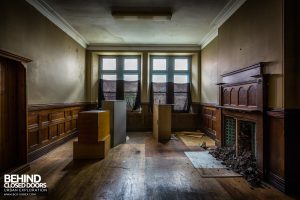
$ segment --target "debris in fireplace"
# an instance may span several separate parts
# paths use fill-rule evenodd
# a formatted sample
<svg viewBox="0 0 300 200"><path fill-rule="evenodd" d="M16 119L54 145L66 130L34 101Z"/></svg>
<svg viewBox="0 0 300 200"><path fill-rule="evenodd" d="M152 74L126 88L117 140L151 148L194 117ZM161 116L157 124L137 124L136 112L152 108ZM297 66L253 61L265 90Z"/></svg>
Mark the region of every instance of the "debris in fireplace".
<svg viewBox="0 0 300 200"><path fill-rule="evenodd" d="M237 155L236 157L235 146L232 147L219 147L215 149L210 151L210 154L216 158L217 160L221 160L223 164L227 167L240 174L253 186L256 187L260 186L261 182L256 164L256 160L254 155L250 151L244 150Z"/></svg>

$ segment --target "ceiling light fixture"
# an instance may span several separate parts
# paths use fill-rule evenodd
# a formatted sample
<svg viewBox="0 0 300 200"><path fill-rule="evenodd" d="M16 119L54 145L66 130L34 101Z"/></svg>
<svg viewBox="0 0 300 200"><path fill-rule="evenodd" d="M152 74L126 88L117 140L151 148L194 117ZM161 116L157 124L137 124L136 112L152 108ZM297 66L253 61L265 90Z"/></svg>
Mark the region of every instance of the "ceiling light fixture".
<svg viewBox="0 0 300 200"><path fill-rule="evenodd" d="M171 8L161 7L113 7L112 6L111 11L112 16L116 19L135 20L140 20L140 19L160 21L171 20L172 16L172 10Z"/></svg>

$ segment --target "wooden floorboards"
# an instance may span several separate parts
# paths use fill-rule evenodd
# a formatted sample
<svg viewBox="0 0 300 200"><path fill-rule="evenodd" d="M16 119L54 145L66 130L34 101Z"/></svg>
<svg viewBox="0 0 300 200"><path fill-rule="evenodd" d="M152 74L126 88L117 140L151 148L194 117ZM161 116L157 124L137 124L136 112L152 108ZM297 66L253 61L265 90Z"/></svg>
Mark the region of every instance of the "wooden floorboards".
<svg viewBox="0 0 300 200"><path fill-rule="evenodd" d="M125 200L141 200L145 199L162 200L191 200L195 199L206 200L228 200L232 199L251 200L271 200L292 199L268 185L261 188L251 188L247 182L242 178L202 178L183 152L191 150L187 147L179 140L173 140L164 144L159 144L152 138L151 133L129 133L130 140L125 144L120 145L112 149L107 157L103 160L73 161L72 156L72 141L66 143L32 163L30 173L39 173L42 177L42 182L46 182L49 188L49 192L48 196L42 197L32 197L26 199L49 199L53 200L78 199L88 200L92 199Z"/></svg>

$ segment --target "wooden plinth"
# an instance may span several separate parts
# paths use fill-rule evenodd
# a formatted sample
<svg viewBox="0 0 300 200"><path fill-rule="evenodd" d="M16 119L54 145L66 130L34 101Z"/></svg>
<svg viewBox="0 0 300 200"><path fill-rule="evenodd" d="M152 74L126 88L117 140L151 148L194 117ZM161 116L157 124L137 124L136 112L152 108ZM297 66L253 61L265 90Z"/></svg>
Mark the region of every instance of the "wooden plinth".
<svg viewBox="0 0 300 200"><path fill-rule="evenodd" d="M78 122L78 127L79 133L78 138L78 142L83 143L96 143L102 141L106 136L110 134L110 115L109 111L91 110L93 111L87 111L81 112L79 113Z"/></svg>
<svg viewBox="0 0 300 200"><path fill-rule="evenodd" d="M76 159L100 159L105 158L108 153L110 149L110 135L107 135L104 139L103 141L100 141L97 143L92 144L88 143L81 143L77 141L76 140L73 144L73 158Z"/></svg>

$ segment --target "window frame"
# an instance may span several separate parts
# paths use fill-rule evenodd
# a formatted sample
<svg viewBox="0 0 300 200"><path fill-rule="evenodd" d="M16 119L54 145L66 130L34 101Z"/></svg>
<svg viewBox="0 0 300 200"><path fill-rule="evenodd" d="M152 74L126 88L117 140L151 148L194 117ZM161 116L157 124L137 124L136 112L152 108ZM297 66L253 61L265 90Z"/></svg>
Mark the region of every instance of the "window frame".
<svg viewBox="0 0 300 200"><path fill-rule="evenodd" d="M192 56L190 55L150 55L150 68L149 79L151 83L153 79L152 80L153 75L166 75L167 77L167 82L174 82L174 76L177 75L187 75L188 77L188 82L191 83L191 66ZM153 70L153 60L156 59L166 59L166 70ZM188 61L188 69L186 70L175 70L175 59L187 59Z"/></svg>
<svg viewBox="0 0 300 200"><path fill-rule="evenodd" d="M121 89L118 86L118 81L120 80L125 81L124 79L124 75L137 75L138 79L133 81L141 81L141 55L100 55L99 58L99 70L98 74L99 80L102 79L103 81L103 75L116 75L116 80L115 80L117 84L116 92L104 92L107 93L115 93L116 95L116 99L118 99L118 93L121 92L124 100L125 100L126 93L136 93L136 92L127 92L125 91L125 87ZM116 59L116 70L104 70L103 67L103 59L105 59L106 58L111 58ZM137 59L137 70L125 70L125 60L128 59ZM137 93L138 96L139 94Z"/></svg>
<svg viewBox="0 0 300 200"><path fill-rule="evenodd" d="M187 76L187 83L191 84L192 78L191 80L192 59L192 55L150 55L150 70L149 77L150 83L153 83L153 75L167 75L167 80L165 84L171 83L175 83L174 78L177 75L183 75ZM153 67L154 69L153 63L154 59L166 59L166 70L154 70ZM187 59L187 70L175 70L175 60L178 59ZM182 93L187 94L187 92L175 92L174 89L171 92L170 90L166 84L167 91L165 92L153 92L153 94L151 94L152 98L155 98L153 97L155 93L160 94L166 94L170 92L174 94L174 101L175 99L175 94L178 93ZM178 112L185 112L183 111L178 111L173 110L173 111Z"/></svg>
<svg viewBox="0 0 300 200"><path fill-rule="evenodd" d="M117 75L117 80L124 80L124 74L133 75L138 75L138 80L141 80L141 55L100 55L99 58L99 79L102 79L102 75ZM103 70L103 64L102 59L105 58L112 58L116 59L116 70ZM137 59L137 70L125 70L125 62L124 64L125 59L133 59L133 58Z"/></svg>

